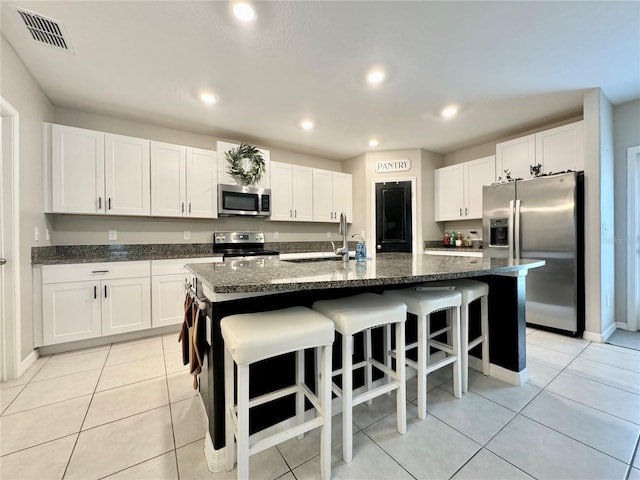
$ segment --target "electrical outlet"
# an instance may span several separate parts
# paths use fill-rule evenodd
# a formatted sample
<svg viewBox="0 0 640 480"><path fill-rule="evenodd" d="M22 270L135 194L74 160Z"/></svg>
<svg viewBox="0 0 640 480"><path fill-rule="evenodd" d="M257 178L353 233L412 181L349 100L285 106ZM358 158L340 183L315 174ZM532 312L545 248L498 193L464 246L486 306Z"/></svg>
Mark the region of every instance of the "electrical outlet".
<svg viewBox="0 0 640 480"><path fill-rule="evenodd" d="M109 230L108 233L108 239L111 240L117 240L117 231L115 230Z"/></svg>
<svg viewBox="0 0 640 480"><path fill-rule="evenodd" d="M278 239L279 237L279 232L274 232L273 237L274 239Z"/></svg>
<svg viewBox="0 0 640 480"><path fill-rule="evenodd" d="M50 232L48 228L45 231L45 237L46 241L50 241Z"/></svg>
<svg viewBox="0 0 640 480"><path fill-rule="evenodd" d="M189 240L191 239L191 235L190 231L184 231L184 235L183 236L184 240Z"/></svg>
<svg viewBox="0 0 640 480"><path fill-rule="evenodd" d="M327 232L327 238L331 238L331 232Z"/></svg>
<svg viewBox="0 0 640 480"><path fill-rule="evenodd" d="M39 227L36 226L34 230L34 239L35 241L39 241L40 239L40 231Z"/></svg>

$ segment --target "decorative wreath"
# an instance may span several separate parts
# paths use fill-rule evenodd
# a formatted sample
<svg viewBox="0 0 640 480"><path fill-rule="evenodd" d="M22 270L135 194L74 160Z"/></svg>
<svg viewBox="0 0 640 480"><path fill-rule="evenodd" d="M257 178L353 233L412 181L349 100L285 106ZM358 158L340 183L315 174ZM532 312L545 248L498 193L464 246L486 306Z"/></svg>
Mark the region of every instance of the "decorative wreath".
<svg viewBox="0 0 640 480"><path fill-rule="evenodd" d="M241 143L238 147L225 153L226 160L229 164L228 173L239 180L246 185L253 185L260 181L264 173L265 165L265 161L262 155L256 147ZM244 168L244 159L249 160L251 166L248 170Z"/></svg>

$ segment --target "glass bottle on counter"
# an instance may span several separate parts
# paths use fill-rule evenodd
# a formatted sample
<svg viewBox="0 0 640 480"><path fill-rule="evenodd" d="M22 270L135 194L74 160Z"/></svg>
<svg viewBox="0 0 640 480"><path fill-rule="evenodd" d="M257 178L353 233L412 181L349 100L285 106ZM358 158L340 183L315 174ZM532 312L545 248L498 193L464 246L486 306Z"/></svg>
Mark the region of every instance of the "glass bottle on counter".
<svg viewBox="0 0 640 480"><path fill-rule="evenodd" d="M454 231L453 230L450 234L450 245L451 247L455 247L456 245L456 232Z"/></svg>
<svg viewBox="0 0 640 480"><path fill-rule="evenodd" d="M362 230L359 236L359 240L356 246L355 256L356 262L366 262L367 258L366 250L365 237L365 232Z"/></svg>
<svg viewBox="0 0 640 480"><path fill-rule="evenodd" d="M457 232L456 235L456 239L455 246L457 247L461 247L463 244L463 238L461 234L461 232Z"/></svg>
<svg viewBox="0 0 640 480"><path fill-rule="evenodd" d="M444 237L443 240L443 244L445 247L449 247L450 245L450 235L448 231L445 231Z"/></svg>

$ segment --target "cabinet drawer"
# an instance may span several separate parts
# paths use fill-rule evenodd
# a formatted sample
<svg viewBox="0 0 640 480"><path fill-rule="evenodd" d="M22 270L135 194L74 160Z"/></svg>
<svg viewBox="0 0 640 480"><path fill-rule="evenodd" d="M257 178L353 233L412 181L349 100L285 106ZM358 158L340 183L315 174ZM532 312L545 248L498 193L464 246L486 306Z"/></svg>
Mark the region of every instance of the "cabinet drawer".
<svg viewBox="0 0 640 480"><path fill-rule="evenodd" d="M193 258L170 259L162 260L151 260L151 275L155 276L158 275L168 275L189 273L185 265L187 264L208 263L215 263L222 262L222 257L197 257Z"/></svg>
<svg viewBox="0 0 640 480"><path fill-rule="evenodd" d="M128 278L149 276L151 270L149 261L135 261L131 262L90 263L82 264L54 265L44 265L42 268L42 283L45 284L77 281L98 280L105 280L119 278Z"/></svg>

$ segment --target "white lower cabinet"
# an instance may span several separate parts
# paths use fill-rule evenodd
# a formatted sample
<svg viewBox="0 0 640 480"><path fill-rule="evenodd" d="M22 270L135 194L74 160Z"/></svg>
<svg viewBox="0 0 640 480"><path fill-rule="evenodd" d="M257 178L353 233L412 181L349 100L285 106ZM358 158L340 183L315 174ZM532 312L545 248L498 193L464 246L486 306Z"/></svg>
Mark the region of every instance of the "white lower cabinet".
<svg viewBox="0 0 640 480"><path fill-rule="evenodd" d="M150 261L135 262L74 264L68 265L46 265L42 267L43 299L43 345L50 345L151 328Z"/></svg>
<svg viewBox="0 0 640 480"><path fill-rule="evenodd" d="M152 327L158 327L183 323L184 315L185 283L194 283L193 275L184 266L189 263L211 263L222 262L222 257L205 257L201 258L158 260L151 260L152 308Z"/></svg>

